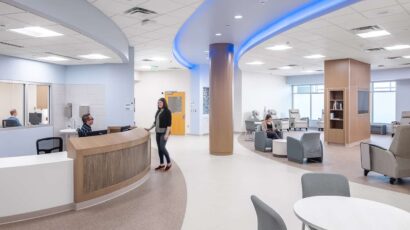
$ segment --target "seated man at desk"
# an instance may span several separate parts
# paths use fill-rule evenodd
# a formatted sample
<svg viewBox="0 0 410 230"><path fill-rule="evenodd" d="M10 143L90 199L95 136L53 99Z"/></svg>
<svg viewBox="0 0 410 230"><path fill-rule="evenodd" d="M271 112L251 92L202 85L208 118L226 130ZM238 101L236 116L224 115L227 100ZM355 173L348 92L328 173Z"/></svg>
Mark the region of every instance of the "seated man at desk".
<svg viewBox="0 0 410 230"><path fill-rule="evenodd" d="M12 109L11 111L10 109L10 117L5 120L14 121L15 125L12 126L22 126L18 118L17 117L17 111L16 109Z"/></svg>
<svg viewBox="0 0 410 230"><path fill-rule="evenodd" d="M78 131L78 133L79 137L83 137L90 136L92 134L92 130L91 127L93 124L94 118L89 114L91 113L87 113L82 116L83 125L82 126Z"/></svg>

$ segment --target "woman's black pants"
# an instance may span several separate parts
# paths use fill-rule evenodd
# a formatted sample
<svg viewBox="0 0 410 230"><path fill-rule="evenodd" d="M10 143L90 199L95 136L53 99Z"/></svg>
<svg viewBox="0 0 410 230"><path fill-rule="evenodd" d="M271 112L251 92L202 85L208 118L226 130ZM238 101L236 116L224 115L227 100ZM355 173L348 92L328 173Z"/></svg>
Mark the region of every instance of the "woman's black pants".
<svg viewBox="0 0 410 230"><path fill-rule="evenodd" d="M167 141L164 139L165 133L156 133L156 139L158 150L160 161L161 166L164 162L164 156L165 156L167 163L170 164L171 162L168 151L167 152L166 145Z"/></svg>

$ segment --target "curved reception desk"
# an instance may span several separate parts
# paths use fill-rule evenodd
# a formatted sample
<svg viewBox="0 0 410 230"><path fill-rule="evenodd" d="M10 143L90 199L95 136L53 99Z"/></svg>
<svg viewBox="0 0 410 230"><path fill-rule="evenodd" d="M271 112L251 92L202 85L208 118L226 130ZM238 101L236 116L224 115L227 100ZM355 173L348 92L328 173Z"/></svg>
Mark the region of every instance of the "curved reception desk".
<svg viewBox="0 0 410 230"><path fill-rule="evenodd" d="M0 194L0 224L30 219L66 211L82 209L109 200L137 187L146 181L150 169L151 159L150 134L143 129L134 129L129 131L104 135L79 138L74 136L68 140L68 151L57 153L16 157L0 158L0 181L1 185Z"/></svg>

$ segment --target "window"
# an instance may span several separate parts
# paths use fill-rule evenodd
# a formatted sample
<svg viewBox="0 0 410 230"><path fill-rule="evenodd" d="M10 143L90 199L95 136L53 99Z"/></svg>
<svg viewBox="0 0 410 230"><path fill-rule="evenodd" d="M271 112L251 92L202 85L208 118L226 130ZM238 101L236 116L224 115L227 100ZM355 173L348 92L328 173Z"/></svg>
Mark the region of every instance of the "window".
<svg viewBox="0 0 410 230"><path fill-rule="evenodd" d="M296 86L293 86L292 94L293 102L293 109L299 109L301 117L308 117L312 120L317 120L322 117L322 111L324 107L324 85L300 85Z"/></svg>
<svg viewBox="0 0 410 230"><path fill-rule="evenodd" d="M17 121L23 126L29 126L45 124L50 124L50 86L48 85L25 83L20 83L0 81L0 120L10 120L11 115L10 112L15 109ZM3 123L6 127L15 126L14 122L10 123L6 122L2 122L0 127L3 127Z"/></svg>
<svg viewBox="0 0 410 230"><path fill-rule="evenodd" d="M389 81L387 82L372 82L371 84L372 98L371 96L372 102L372 123L389 123L395 120L396 116L396 81Z"/></svg>

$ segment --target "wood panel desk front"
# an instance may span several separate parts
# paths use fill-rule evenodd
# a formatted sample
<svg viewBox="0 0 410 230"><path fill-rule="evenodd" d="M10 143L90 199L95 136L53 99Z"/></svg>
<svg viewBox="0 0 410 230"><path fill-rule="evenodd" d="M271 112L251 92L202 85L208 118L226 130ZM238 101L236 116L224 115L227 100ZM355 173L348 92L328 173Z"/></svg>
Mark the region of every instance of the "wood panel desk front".
<svg viewBox="0 0 410 230"><path fill-rule="evenodd" d="M104 135L78 138L78 137L70 138L68 145L68 157L74 158L74 199L75 203L89 201L114 192L136 183L141 179L149 172L151 163L151 151L150 136L148 132L143 129L137 128L129 131Z"/></svg>

